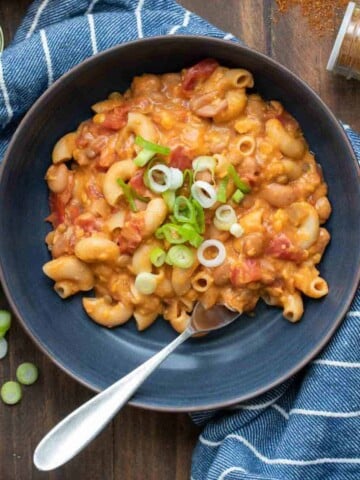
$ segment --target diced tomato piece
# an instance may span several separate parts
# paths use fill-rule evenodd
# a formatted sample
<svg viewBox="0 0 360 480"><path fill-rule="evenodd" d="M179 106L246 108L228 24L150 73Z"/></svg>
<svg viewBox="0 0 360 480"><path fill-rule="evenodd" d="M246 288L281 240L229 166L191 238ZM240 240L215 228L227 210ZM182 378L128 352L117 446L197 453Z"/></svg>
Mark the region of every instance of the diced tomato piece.
<svg viewBox="0 0 360 480"><path fill-rule="evenodd" d="M190 91L194 89L197 82L201 79L205 79L209 77L214 71L217 67L218 63L215 59L208 58L201 61L190 68L186 71L182 80L182 86L185 91Z"/></svg>
<svg viewBox="0 0 360 480"><path fill-rule="evenodd" d="M306 252L299 248L293 245L291 241L284 233L280 233L271 239L265 253L277 258L284 260L293 261L297 263L303 261L306 257Z"/></svg>
<svg viewBox="0 0 360 480"><path fill-rule="evenodd" d="M170 157L170 166L175 168L179 168L181 170L190 169L192 166L192 159L189 154L188 150L187 150L182 146L178 146L173 150L172 151Z"/></svg>
<svg viewBox="0 0 360 480"><path fill-rule="evenodd" d="M66 207L66 216L71 224L75 224L74 223L76 219L81 213L81 209L79 205L71 204Z"/></svg>
<svg viewBox="0 0 360 480"><path fill-rule="evenodd" d="M141 242L144 229L144 217L143 212L130 216L130 220L127 221L122 229L118 239L119 248L121 253L132 254L136 249Z"/></svg>
<svg viewBox="0 0 360 480"><path fill-rule="evenodd" d="M106 173L109 168L109 167L99 165L98 161L96 164L95 162L95 169L99 172Z"/></svg>
<svg viewBox="0 0 360 480"><path fill-rule="evenodd" d="M65 218L65 204L62 202L60 194L56 194L52 192L51 192L49 196L49 203L51 214L45 219L50 222L51 222L54 228L55 228L59 225L64 222Z"/></svg>
<svg viewBox="0 0 360 480"><path fill-rule="evenodd" d="M144 196L147 192L147 188L144 182L143 176L144 176L145 169L141 169L137 171L137 173L129 180L128 184L140 195Z"/></svg>
<svg viewBox="0 0 360 480"><path fill-rule="evenodd" d="M49 200L49 205L51 213L45 220L52 223L54 228L55 228L59 225L65 221L65 209L71 198L74 182L74 177L71 173L69 176L68 183L66 188L63 192L56 194L50 191Z"/></svg>
<svg viewBox="0 0 360 480"><path fill-rule="evenodd" d="M63 203L65 207L66 206L70 200L72 196L72 194L74 183L74 177L73 173L69 172L68 182L66 188L64 191L58 194L59 198L59 201Z"/></svg>
<svg viewBox="0 0 360 480"><path fill-rule="evenodd" d="M262 277L261 267L259 261L255 259L246 258L242 265L238 265L230 268L230 280L233 286L240 287L252 282L260 281Z"/></svg>
<svg viewBox="0 0 360 480"><path fill-rule="evenodd" d="M105 117L104 121L99 124L103 127L108 128L114 130L118 130L122 128L126 125L127 121L127 115L130 108L128 105L122 105L124 106L116 107L110 111L105 113Z"/></svg>
<svg viewBox="0 0 360 480"><path fill-rule="evenodd" d="M98 231L102 228L98 225L98 221L97 220L94 216L87 214L79 217L75 219L74 224L80 227L87 233L91 233L97 231Z"/></svg>

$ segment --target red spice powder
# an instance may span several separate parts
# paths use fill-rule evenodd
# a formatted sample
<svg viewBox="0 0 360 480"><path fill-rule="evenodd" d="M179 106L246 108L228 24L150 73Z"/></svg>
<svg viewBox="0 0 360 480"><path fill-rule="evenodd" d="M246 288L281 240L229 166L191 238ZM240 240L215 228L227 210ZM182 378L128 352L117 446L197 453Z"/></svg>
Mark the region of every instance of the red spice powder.
<svg viewBox="0 0 360 480"><path fill-rule="evenodd" d="M336 21L339 13L342 17L349 0L276 0L279 13L286 13L289 9L297 6L301 9L301 13L307 20L312 30L320 36L337 28Z"/></svg>

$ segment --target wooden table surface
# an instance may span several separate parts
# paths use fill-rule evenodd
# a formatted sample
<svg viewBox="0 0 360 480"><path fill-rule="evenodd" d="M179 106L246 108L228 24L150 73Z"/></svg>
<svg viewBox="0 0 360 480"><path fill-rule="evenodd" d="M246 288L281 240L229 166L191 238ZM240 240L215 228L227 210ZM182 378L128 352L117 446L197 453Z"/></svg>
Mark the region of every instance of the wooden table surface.
<svg viewBox="0 0 360 480"><path fill-rule="evenodd" d="M199 432L186 414L157 413L128 407L121 412L116 419L86 450L64 467L52 473L40 473L32 465L32 456L35 446L44 434L63 417L83 402L91 397L92 393L59 370L49 359L42 354L14 320L9 336L10 354L0 364L0 383L14 377L16 366L23 361L32 361L39 366L41 373L39 381L32 387L27 387L22 401L18 406L8 407L0 404L0 480L7 480L161 480L184 480L189 478L191 455ZM339 118L360 130L360 117L354 106L360 104L360 86L358 82L332 76L325 68L336 32L329 32L320 39L311 32L306 21L297 9L280 16L276 13L276 2L269 0L181 0L181 4L227 31L243 39L246 44L274 58L289 68L310 84L333 110ZM0 0L0 20L7 42L11 39L31 0ZM339 11L333 27L338 27L343 12ZM0 293L0 307L7 307L6 299Z"/></svg>

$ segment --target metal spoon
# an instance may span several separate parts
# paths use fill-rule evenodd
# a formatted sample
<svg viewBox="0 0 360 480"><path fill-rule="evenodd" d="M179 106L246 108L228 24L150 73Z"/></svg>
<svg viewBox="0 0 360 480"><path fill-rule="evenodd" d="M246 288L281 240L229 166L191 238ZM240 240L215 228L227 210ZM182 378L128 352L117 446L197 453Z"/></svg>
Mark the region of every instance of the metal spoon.
<svg viewBox="0 0 360 480"><path fill-rule="evenodd" d="M192 317L186 330L160 351L127 375L85 403L66 417L51 430L41 441L35 450L33 460L35 465L39 470L46 471L54 469L62 465L71 459L96 437L133 395L150 374L181 344L190 337L196 334L218 329L230 324L239 316L238 312L231 311L223 306L217 305L206 311L200 303L197 303L193 311Z"/></svg>

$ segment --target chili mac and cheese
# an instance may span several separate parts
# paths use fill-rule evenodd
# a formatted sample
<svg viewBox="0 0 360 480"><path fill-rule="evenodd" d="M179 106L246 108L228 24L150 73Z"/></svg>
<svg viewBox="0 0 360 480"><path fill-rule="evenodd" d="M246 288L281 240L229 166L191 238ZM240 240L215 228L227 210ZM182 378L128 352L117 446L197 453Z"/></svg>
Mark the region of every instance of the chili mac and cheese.
<svg viewBox="0 0 360 480"><path fill-rule="evenodd" d="M126 93L113 93L105 100L93 105L94 116L56 142L46 179L50 192L50 215L47 219L54 227L45 239L53 259L44 265L44 273L55 282L55 291L63 298L93 289L96 296L85 296L82 301L87 314L97 323L109 327L120 325L134 317L140 331L146 328L161 314L179 333L185 329L196 301L208 308L217 303L239 312L251 312L261 297L267 304L283 308L283 316L293 323L300 319L304 311L302 294L316 299L328 294L328 286L317 267L331 236L323 225L329 217L331 209L321 169L308 147L297 122L278 101L266 101L251 91L254 81L251 72L240 68L225 68L212 59L206 59L181 72L160 75L146 74L135 78Z"/></svg>

